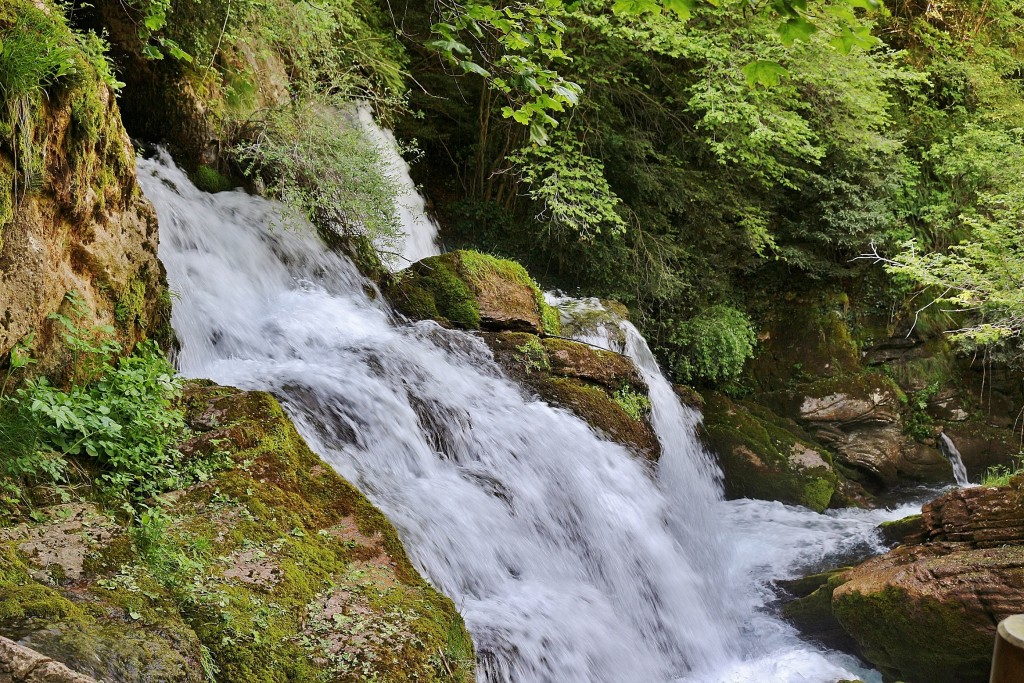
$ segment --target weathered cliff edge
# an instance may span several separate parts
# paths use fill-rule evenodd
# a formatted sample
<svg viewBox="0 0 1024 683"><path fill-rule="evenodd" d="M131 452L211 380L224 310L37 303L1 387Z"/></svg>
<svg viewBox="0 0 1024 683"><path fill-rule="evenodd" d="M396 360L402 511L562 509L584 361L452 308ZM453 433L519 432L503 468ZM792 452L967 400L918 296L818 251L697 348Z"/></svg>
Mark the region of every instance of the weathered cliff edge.
<svg viewBox="0 0 1024 683"><path fill-rule="evenodd" d="M51 41L67 54L71 71L44 90L31 91L0 112L0 357L34 333L33 353L43 374L59 374L67 360L62 340L49 315L63 309L66 294L76 292L96 318L82 323L112 325L125 348L148 336L167 343L170 336L170 302L163 268L157 257L157 228L155 212L136 184L134 151L121 122L113 90L98 71L96 60L70 32L61 13L47 4L17 0L0 10L0 31L23 32L29 41Z"/></svg>

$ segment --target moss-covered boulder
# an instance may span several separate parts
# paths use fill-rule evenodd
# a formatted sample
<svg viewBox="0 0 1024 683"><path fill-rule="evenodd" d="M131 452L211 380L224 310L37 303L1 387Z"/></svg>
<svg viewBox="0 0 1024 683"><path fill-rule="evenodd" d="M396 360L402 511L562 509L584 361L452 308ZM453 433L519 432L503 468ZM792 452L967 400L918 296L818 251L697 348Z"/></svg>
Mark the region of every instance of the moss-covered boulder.
<svg viewBox="0 0 1024 683"><path fill-rule="evenodd" d="M648 459L658 459L661 445L650 421L650 405L647 386L630 359L615 353L595 348L582 343L556 338L541 338L534 334L519 332L485 333L484 337L494 354L494 358L511 377L532 390L549 403L567 409L583 419L602 435L631 449Z"/></svg>
<svg viewBox="0 0 1024 683"><path fill-rule="evenodd" d="M725 476L726 495L732 498L749 497L801 505L820 511L828 507L838 483L838 477L832 465L831 456L800 432L799 427L772 414L764 407L751 403L734 401L716 391L704 394L704 436L711 450L718 455L719 462Z"/></svg>
<svg viewBox="0 0 1024 683"><path fill-rule="evenodd" d="M831 603L834 590L845 581L844 572L850 568L845 567L812 575L796 580L779 582L782 587L795 598L783 605L782 613L785 618L792 623L803 633L831 648L847 652L856 651L856 642L844 631L833 613Z"/></svg>
<svg viewBox="0 0 1024 683"><path fill-rule="evenodd" d="M542 292L523 267L517 263L472 251L462 250L423 259L397 275L394 283L385 289L385 293L397 310L414 319L430 319L465 329L558 334L558 313L545 303Z"/></svg>
<svg viewBox="0 0 1024 683"><path fill-rule="evenodd" d="M920 518L901 521L894 529L916 526L918 530L900 534L903 543L886 554L833 574L820 588L784 608L793 622L814 637L817 631L834 632L834 623L857 642L857 651L885 674L886 680L903 680L909 683L984 683L988 678L996 625L1004 617L1024 611L1024 480L1019 479L1004 487L979 487L952 491L925 505Z"/></svg>
<svg viewBox="0 0 1024 683"><path fill-rule="evenodd" d="M919 542L923 539L925 529L922 515L918 514L895 520L884 522L878 526L878 530L884 540L891 545Z"/></svg>
<svg viewBox="0 0 1024 683"><path fill-rule="evenodd" d="M132 523L95 507L49 510L49 521L3 530L0 540L0 633L96 679L126 681L323 681L354 682L367 680L461 682L473 681L473 646L453 603L426 584L411 564L392 525L360 493L311 452L272 396L200 383L189 386L184 399L191 436L179 446L187 463L223 459L227 468L202 477L206 482L160 497Z"/></svg>
<svg viewBox="0 0 1024 683"><path fill-rule="evenodd" d="M17 342L33 338L38 372L58 377L68 364L68 352L63 349L62 328L48 317L57 311L71 315L64 299L69 292L77 292L89 314L77 323L86 330L93 325L111 325L126 348L147 336L169 341L170 303L162 265L157 258L157 229L155 213L136 185L134 150L122 125L108 67L94 41L71 31L56 3L39 0L11 0L0 5L0 43L26 60L42 60L41 54L64 54L64 74L44 82L19 85L26 90L0 94L15 99L0 108L0 360Z"/></svg>

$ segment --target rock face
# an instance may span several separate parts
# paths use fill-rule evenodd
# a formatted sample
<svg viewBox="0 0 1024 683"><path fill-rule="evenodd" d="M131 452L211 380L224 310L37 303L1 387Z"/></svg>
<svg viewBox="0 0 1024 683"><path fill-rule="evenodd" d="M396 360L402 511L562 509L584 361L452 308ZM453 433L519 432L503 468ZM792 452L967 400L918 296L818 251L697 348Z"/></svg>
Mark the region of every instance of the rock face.
<svg viewBox="0 0 1024 683"><path fill-rule="evenodd" d="M704 413L704 435L709 447L718 454L720 465L725 475L725 488L727 496L734 498L746 497L778 501L804 506L820 511L828 507L837 488L839 478L833 468L830 454L819 447L795 424L778 417L762 406L750 403L732 401L723 394L709 392L705 394Z"/></svg>
<svg viewBox="0 0 1024 683"><path fill-rule="evenodd" d="M934 448L922 448L906 435L901 411L900 390L886 377L878 373L865 373L860 375L821 381L803 387L784 400L816 439L834 453L838 461L858 474L862 482L877 490L889 488L903 481L944 481L952 478L949 462Z"/></svg>
<svg viewBox="0 0 1024 683"><path fill-rule="evenodd" d="M509 375L550 403L570 410L606 437L628 447L648 459L655 460L660 456L660 444L650 422L648 388L630 359L616 353L594 348L585 344L558 338L541 338L533 334L517 332L484 333L484 338L493 351L495 359Z"/></svg>
<svg viewBox="0 0 1024 683"><path fill-rule="evenodd" d="M787 607L787 613L810 634L834 635L834 623L855 640L861 654L886 674L887 680L904 680L910 683L984 683L988 678L996 624L1004 617L1024 611L1024 482L1020 478L1009 486L994 488L979 487L952 491L925 506L917 528L909 521L902 536L906 542L886 554L834 575L827 584ZM817 613L818 622L799 619L800 614ZM819 608L827 603L832 619Z"/></svg>
<svg viewBox="0 0 1024 683"><path fill-rule="evenodd" d="M229 465L188 490L170 493L151 503L151 513L129 527L95 505L78 504L41 510L49 521L0 530L0 634L93 679L134 683L199 683L213 678L226 681L337 681L375 680L468 683L473 680L474 657L471 640L452 602L429 587L410 563L393 527L364 496L311 453L275 400L269 395L200 383L190 385L183 400L191 435L179 448L186 459L218 453ZM90 679L26 678L30 681L85 681ZM4 680L3 650L0 646L0 682Z"/></svg>
<svg viewBox="0 0 1024 683"><path fill-rule="evenodd" d="M76 673L65 666L28 648L23 647L6 638L0 637L0 683L96 683L95 679Z"/></svg>
<svg viewBox="0 0 1024 683"><path fill-rule="evenodd" d="M492 331L518 331L536 334L557 332L557 312L545 304L542 293L523 267L516 263L471 251L455 251L421 260L400 273L393 284L385 289L385 294L398 310L414 319L430 319L466 329L482 329Z"/></svg>
<svg viewBox="0 0 1024 683"><path fill-rule="evenodd" d="M78 321L83 328L102 323L114 326L126 347L149 335L168 341L170 304L162 265L157 258L157 225L154 211L136 185L134 151L121 123L114 94L64 23L61 13L45 4L16 0L6 14L0 11L0 31L16 24L21 31L43 23L48 33L58 34L71 50L77 72L74 79L61 79L42 96L29 98L27 119L21 123L6 121L7 109L0 116L0 357L34 332L39 371L57 375L67 359L57 349L61 329L47 316L58 311L69 313L64 296L75 291L98 317Z"/></svg>

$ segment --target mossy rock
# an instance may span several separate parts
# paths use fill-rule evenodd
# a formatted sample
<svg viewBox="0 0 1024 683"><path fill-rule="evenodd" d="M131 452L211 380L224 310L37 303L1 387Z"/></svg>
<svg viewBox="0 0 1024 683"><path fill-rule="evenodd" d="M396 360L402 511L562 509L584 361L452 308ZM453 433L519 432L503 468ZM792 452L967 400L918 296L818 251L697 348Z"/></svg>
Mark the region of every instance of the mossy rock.
<svg viewBox="0 0 1024 683"><path fill-rule="evenodd" d="M187 463L220 453L229 466L188 490L165 494L151 504L160 514L123 532L108 532L91 545L77 578L68 583L25 553L22 530L0 545L0 632L99 679L130 681L273 681L333 681L344 683L368 680L468 683L473 680L474 658L471 639L452 602L429 586L412 566L392 525L363 495L311 452L272 396L198 382L189 384L182 400L191 433L179 447ZM93 659L92 669L81 662L86 652Z"/></svg>
<svg viewBox="0 0 1024 683"><path fill-rule="evenodd" d="M791 582L780 582L789 590L799 597L783 605L782 615L804 634L822 643L830 648L853 653L857 652L857 643L845 632L833 613L831 603L834 590L845 581L844 572L850 568L846 567L816 574Z"/></svg>
<svg viewBox="0 0 1024 683"><path fill-rule="evenodd" d="M385 293L396 308L410 318L436 320L444 324L467 329L481 329L495 331L513 330L534 333L557 333L557 312L545 303L542 292L523 267L517 263L472 251L461 250L423 259L397 275L394 283L385 289Z"/></svg>
<svg viewBox="0 0 1024 683"><path fill-rule="evenodd" d="M840 375L857 371L860 367L860 352L847 323L848 301L843 293L825 294L809 296L787 295L767 314L759 336L760 342L755 356L748 364L748 373L760 391L778 391L816 378Z"/></svg>
<svg viewBox="0 0 1024 683"><path fill-rule="evenodd" d="M716 453L725 476L726 495L732 498L747 497L801 505L820 512L828 507L837 485L838 477L832 466L831 455L802 436L796 424L789 426L762 406L734 401L717 392L705 393L704 434L708 445Z"/></svg>
<svg viewBox="0 0 1024 683"><path fill-rule="evenodd" d="M582 343L559 339L543 339L533 334L520 332L485 333L484 338L494 353L495 360L515 380L531 389L547 402L571 411L607 438L623 445L649 459L657 459L660 455L660 443L650 421L647 387L629 359L614 353L592 348ZM626 404L625 398L633 399L632 404Z"/></svg>
<svg viewBox="0 0 1024 683"><path fill-rule="evenodd" d="M891 545L913 542L919 542L923 537L925 530L922 514L915 514L900 519L883 522L877 528L885 541Z"/></svg>
<svg viewBox="0 0 1024 683"><path fill-rule="evenodd" d="M878 590L865 594L857 590L833 593L832 610L841 626L859 642L864 657L883 672L888 680L904 680L910 683L984 683L988 681L994 633L986 633L969 613L954 603L910 596L906 591L894 586L883 586Z"/></svg>
<svg viewBox="0 0 1024 683"><path fill-rule="evenodd" d="M632 361L626 357L614 352L595 348L579 342L558 338L546 338L541 341L550 364L552 373L560 376L577 378L588 382L597 384L614 391L626 386L635 391L647 393L647 387Z"/></svg>

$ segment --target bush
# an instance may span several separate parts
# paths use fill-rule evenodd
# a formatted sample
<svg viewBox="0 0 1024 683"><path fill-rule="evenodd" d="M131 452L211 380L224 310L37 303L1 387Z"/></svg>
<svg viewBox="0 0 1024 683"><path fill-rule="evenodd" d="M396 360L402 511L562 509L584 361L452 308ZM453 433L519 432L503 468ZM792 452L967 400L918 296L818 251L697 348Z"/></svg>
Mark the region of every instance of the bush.
<svg viewBox="0 0 1024 683"><path fill-rule="evenodd" d="M71 314L51 316L64 328L64 341L73 358L66 386L59 386L46 377L30 379L10 397L0 393L0 489L9 503L31 503L27 490L35 484L59 485L67 482L72 468L94 471L100 492L113 500L134 506L140 501L167 490L185 486L230 463L216 453L204 462L182 463L173 446L184 430L183 412L174 404L180 392L180 381L156 344L150 340L139 344L132 355L118 357L122 347L110 338L111 328L103 326L82 329L77 322L88 312L80 298L69 294ZM21 349L12 357L20 368L29 363Z"/></svg>
<svg viewBox="0 0 1024 683"><path fill-rule="evenodd" d="M267 183L268 194L282 201L300 218L305 218L321 229L343 236L366 236L385 249L397 247L402 233L395 207L398 190L396 182L381 171L385 167L380 152L367 138L355 120L349 120L336 109L316 104L281 106L266 112L233 151L249 176L261 178Z"/></svg>
<svg viewBox="0 0 1024 683"><path fill-rule="evenodd" d="M746 360L752 356L756 341L756 335L750 320L745 313L727 305L716 305L704 310L696 316L676 325L669 338L673 370L680 381L713 384L727 383L738 378Z"/></svg>

